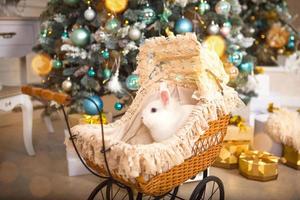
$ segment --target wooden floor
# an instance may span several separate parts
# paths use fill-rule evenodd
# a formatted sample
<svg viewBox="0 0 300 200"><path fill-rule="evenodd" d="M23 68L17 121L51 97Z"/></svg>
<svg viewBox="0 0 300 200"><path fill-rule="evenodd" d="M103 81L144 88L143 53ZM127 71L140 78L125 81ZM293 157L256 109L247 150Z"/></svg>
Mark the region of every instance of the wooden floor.
<svg viewBox="0 0 300 200"><path fill-rule="evenodd" d="M36 156L31 157L26 154L23 143L21 113L0 113L0 199L10 200L15 199L47 199L51 200L70 199L74 200L79 199L86 199L91 191L101 180L91 175L72 177L67 177L67 165L65 157L64 135L63 131L64 127L64 123L58 119L53 122L55 129L55 133L51 134L47 133L46 127L40 118L40 113L35 110L33 130L34 145L36 152ZM279 164L279 175L278 180L264 183L248 180L241 176L237 170L227 170L216 168L211 168L210 173L221 178L225 186L226 199L231 200L264 200L300 200L300 172ZM180 190L180 194L186 198L190 195L196 184L185 184Z"/></svg>

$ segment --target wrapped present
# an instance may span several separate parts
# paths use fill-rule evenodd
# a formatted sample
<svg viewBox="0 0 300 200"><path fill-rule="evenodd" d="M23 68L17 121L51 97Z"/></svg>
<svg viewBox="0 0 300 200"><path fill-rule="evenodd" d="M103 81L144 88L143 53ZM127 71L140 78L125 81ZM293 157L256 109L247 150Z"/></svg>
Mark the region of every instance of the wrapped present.
<svg viewBox="0 0 300 200"><path fill-rule="evenodd" d="M279 158L267 152L261 151L247 151L249 152L244 152L240 155L239 160L239 170L240 174L246 177L246 178L261 181L268 181L272 180L277 179L278 175L278 162Z"/></svg>
<svg viewBox="0 0 300 200"><path fill-rule="evenodd" d="M225 141L240 140L245 140L250 141L250 145L252 145L253 141L253 139L254 129L251 127L247 125L241 129L240 127L233 125L229 125L227 129L227 132L224 139Z"/></svg>
<svg viewBox="0 0 300 200"><path fill-rule="evenodd" d="M94 115L76 114L70 114L68 116L70 127L72 127L79 124L100 124L100 116L98 115ZM102 113L102 118L103 124L107 124L108 122L108 118L107 120L106 114Z"/></svg>
<svg viewBox="0 0 300 200"><path fill-rule="evenodd" d="M283 156L284 160L283 158L284 164L285 164L293 168L300 170L300 152L296 150L292 147L290 146L284 145L283 152Z"/></svg>
<svg viewBox="0 0 300 200"><path fill-rule="evenodd" d="M213 165L213 166L218 167L229 169L233 169L238 168L238 160L241 153L249 150L250 146L250 141L245 141L247 140L243 141L226 141L224 142L221 150L219 155Z"/></svg>

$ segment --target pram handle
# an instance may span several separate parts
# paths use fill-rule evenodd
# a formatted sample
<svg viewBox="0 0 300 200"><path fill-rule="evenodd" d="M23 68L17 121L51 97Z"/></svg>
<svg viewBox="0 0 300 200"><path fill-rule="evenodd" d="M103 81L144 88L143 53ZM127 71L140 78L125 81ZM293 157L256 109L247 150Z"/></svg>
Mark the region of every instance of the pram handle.
<svg viewBox="0 0 300 200"><path fill-rule="evenodd" d="M68 95L63 93L55 92L50 90L26 85L27 86L22 86L21 89L22 93L25 94L44 100L49 101L54 101L61 105L69 105L71 102L71 97Z"/></svg>
<svg viewBox="0 0 300 200"><path fill-rule="evenodd" d="M102 144L103 145L101 151L104 155L105 165L107 169L109 176L110 177L106 177L96 173L91 169L87 166L86 162L82 159L80 154L75 144L74 139L74 135L72 135L67 114L64 108L64 106L68 106L72 103L72 99L69 95L62 93L56 92L46 89L30 86L22 86L21 89L22 93L25 94L47 101L54 101L61 105L61 108L65 119L69 134L70 134L70 139L79 158L83 165L93 174L101 178L107 178L112 177L112 176L107 160L106 152L109 151L105 148L104 131L101 110L93 99L87 97L81 96L76 98L79 99L86 99L90 101L96 106L99 113L100 119L101 130Z"/></svg>

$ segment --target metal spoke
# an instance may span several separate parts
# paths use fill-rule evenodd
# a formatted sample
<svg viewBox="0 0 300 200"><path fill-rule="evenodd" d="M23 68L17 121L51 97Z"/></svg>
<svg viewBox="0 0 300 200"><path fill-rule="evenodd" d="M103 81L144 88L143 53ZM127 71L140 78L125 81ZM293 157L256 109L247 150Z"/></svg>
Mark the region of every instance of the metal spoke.
<svg viewBox="0 0 300 200"><path fill-rule="evenodd" d="M126 193L126 195L121 199L123 200L127 197L128 193Z"/></svg>
<svg viewBox="0 0 300 200"><path fill-rule="evenodd" d="M211 194L214 190L215 182L213 182L213 186L211 192Z"/></svg>
<svg viewBox="0 0 300 200"><path fill-rule="evenodd" d="M211 199L212 199L212 197L216 192L217 191L220 189L218 187L211 195L208 200Z"/></svg>
<svg viewBox="0 0 300 200"><path fill-rule="evenodd" d="M100 190L102 198L103 198L103 200L105 199L103 193L103 192L104 191Z"/></svg>
<svg viewBox="0 0 300 200"><path fill-rule="evenodd" d="M113 199L116 197L120 190L120 188L119 188L115 195L114 194Z"/></svg>

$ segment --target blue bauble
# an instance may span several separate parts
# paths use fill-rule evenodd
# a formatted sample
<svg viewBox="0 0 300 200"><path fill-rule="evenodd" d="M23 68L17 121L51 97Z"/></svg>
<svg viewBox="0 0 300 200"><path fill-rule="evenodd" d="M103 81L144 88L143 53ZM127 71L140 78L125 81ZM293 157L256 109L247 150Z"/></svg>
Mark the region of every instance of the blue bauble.
<svg viewBox="0 0 300 200"><path fill-rule="evenodd" d="M110 55L109 51L107 50L105 50L101 52L102 57L105 59L109 59Z"/></svg>
<svg viewBox="0 0 300 200"><path fill-rule="evenodd" d="M96 75L96 73L94 69L93 68L92 66L88 71L87 73L89 77L95 77Z"/></svg>
<svg viewBox="0 0 300 200"><path fill-rule="evenodd" d="M220 15L225 15L226 17L229 13L231 8L231 4L225 0L222 0L220 1L216 4L215 9L216 13Z"/></svg>
<svg viewBox="0 0 300 200"><path fill-rule="evenodd" d="M287 45L287 48L291 50L295 49L295 42L293 41L289 41Z"/></svg>
<svg viewBox="0 0 300 200"><path fill-rule="evenodd" d="M104 79L109 79L111 77L112 73L110 69L105 68L102 72L102 75Z"/></svg>
<svg viewBox="0 0 300 200"><path fill-rule="evenodd" d="M242 63L243 57L243 53L239 51L235 51L231 53L230 53L228 57L229 63L230 61L233 65L238 66Z"/></svg>
<svg viewBox="0 0 300 200"><path fill-rule="evenodd" d="M116 102L114 106L115 110L119 111L122 110L123 106L124 105L119 102Z"/></svg>
<svg viewBox="0 0 300 200"><path fill-rule="evenodd" d="M85 45L89 44L90 40L90 33L87 29L83 28L79 28L75 30L74 30L71 34L70 38L73 44L77 46L82 47L87 46Z"/></svg>
<svg viewBox="0 0 300 200"><path fill-rule="evenodd" d="M63 32L61 38L64 39L68 39L69 37L68 31L67 30L63 30L65 31Z"/></svg>
<svg viewBox="0 0 300 200"><path fill-rule="evenodd" d="M58 59L54 59L53 61L52 59L52 66L54 69L58 69L62 68L63 64L63 62L62 61Z"/></svg>
<svg viewBox="0 0 300 200"><path fill-rule="evenodd" d="M98 96L94 95L94 96L89 97L89 99L85 99L83 102L83 108L86 114L91 115L97 115L99 114L98 107L100 111L103 109L103 103L102 99ZM94 101L92 103L91 99L92 100ZM90 98L91 100L89 100Z"/></svg>
<svg viewBox="0 0 300 200"><path fill-rule="evenodd" d="M178 34L189 32L192 32L193 31L193 27L192 22L188 19L184 18L180 18L180 19L176 21L175 26L175 32Z"/></svg>
<svg viewBox="0 0 300 200"><path fill-rule="evenodd" d="M138 90L140 86L139 83L139 79L138 75L134 74L130 75L129 75L126 80L126 85L129 90Z"/></svg>
<svg viewBox="0 0 300 200"><path fill-rule="evenodd" d="M295 36L291 34L288 41L287 46L288 49L291 50L295 49Z"/></svg>
<svg viewBox="0 0 300 200"><path fill-rule="evenodd" d="M240 64L239 67L238 67L241 72L251 73L253 71L254 67L254 63L252 62L247 62Z"/></svg>

